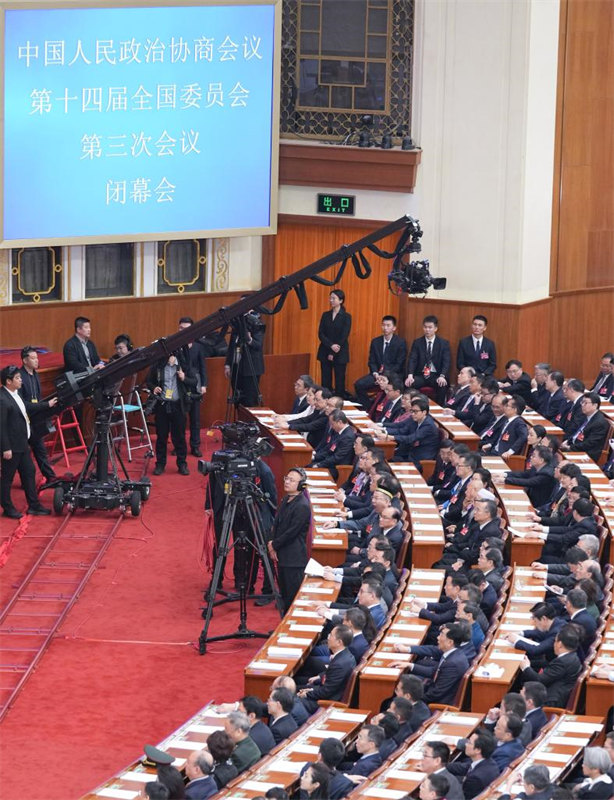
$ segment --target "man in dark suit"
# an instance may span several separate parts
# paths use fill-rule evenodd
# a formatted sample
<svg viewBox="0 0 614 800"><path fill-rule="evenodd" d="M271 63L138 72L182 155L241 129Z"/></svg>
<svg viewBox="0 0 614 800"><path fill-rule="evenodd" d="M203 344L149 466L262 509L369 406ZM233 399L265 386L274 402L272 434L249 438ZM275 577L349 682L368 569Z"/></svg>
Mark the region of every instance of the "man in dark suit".
<svg viewBox="0 0 614 800"><path fill-rule="evenodd" d="M527 425L521 416L525 408L524 400L518 394L503 400L504 413L507 419L501 430L499 437L488 453L493 455L506 456L519 454L523 451L526 444L528 433Z"/></svg>
<svg viewBox="0 0 614 800"><path fill-rule="evenodd" d="M207 390L208 381L205 360L205 351L200 342L196 341L189 344L184 348L188 362L197 380L196 387L188 391L187 411L190 425L190 447L192 455L196 457L202 457L200 445L200 422L201 402ZM183 330L193 325L193 319L187 315L179 319L179 331Z"/></svg>
<svg viewBox="0 0 614 800"><path fill-rule="evenodd" d="M499 768L501 772L513 761L523 754L525 747L520 739L523 725L522 719L515 714L510 712L500 715L495 725L494 732L497 745L492 757Z"/></svg>
<svg viewBox="0 0 614 800"><path fill-rule="evenodd" d="M578 655L580 659L584 660L595 637L597 624L596 620L587 610L587 596L583 589L579 588L573 588L567 594L564 599L564 606L568 617L567 621L576 625L583 631L583 636L580 641L578 648Z"/></svg>
<svg viewBox="0 0 614 800"><path fill-rule="evenodd" d="M366 777L381 766L383 760L381 755L379 749L385 737L384 730L375 724L365 724L359 732L354 745L358 757L352 765L345 769L343 763L339 769L352 780L352 776L359 776Z"/></svg>
<svg viewBox="0 0 614 800"><path fill-rule="evenodd" d="M532 504L536 508L546 503L551 495L556 483L553 466L553 454L549 447L538 445L532 449L530 460L530 469L521 471L512 471L505 473L504 482L507 485L519 486L524 488Z"/></svg>
<svg viewBox="0 0 614 800"><path fill-rule="evenodd" d="M614 393L614 353L608 352L601 357L600 370L590 391L599 395L602 400L608 400Z"/></svg>
<svg viewBox="0 0 614 800"><path fill-rule="evenodd" d="M561 628L555 639L554 648L555 658L544 667L543 671L538 673L532 668L528 657L524 657L521 663L521 679L523 684L529 681L537 681L543 684L547 690L547 705L565 709L578 677L582 671L582 665L577 653L580 642L578 631L573 624L567 624Z"/></svg>
<svg viewBox="0 0 614 800"><path fill-rule="evenodd" d="M494 398L499 393L498 382L494 378L481 375L478 379L480 386L480 403L474 406L473 413L470 422L470 427L480 436L491 427L495 420L492 404Z"/></svg>
<svg viewBox="0 0 614 800"><path fill-rule="evenodd" d="M77 373L85 372L91 369L100 369L104 366L91 339L91 324L88 318L80 316L75 319L74 325L75 333L63 346L64 370Z"/></svg>
<svg viewBox="0 0 614 800"><path fill-rule="evenodd" d="M491 401L492 418L489 425L480 433L480 443L479 447L482 452L488 454L497 443L503 429L507 422L507 418L504 412L504 405L505 395L501 393L496 393Z"/></svg>
<svg viewBox="0 0 614 800"><path fill-rule="evenodd" d="M507 633L504 638L513 644L517 650L521 650L527 653L534 668L538 668L554 658L554 642L558 633L565 624L563 618L556 615L555 609L547 603L538 603L530 609L534 628L526 629L520 633L514 632Z"/></svg>
<svg viewBox="0 0 614 800"><path fill-rule="evenodd" d="M276 745L276 741L268 725L261 720L267 714L267 705L256 696L244 696L239 702L238 709L247 715L251 725L250 732L251 737L258 747L262 755L267 755ZM289 693L291 700L291 706L294 702L294 694L286 688L285 691Z"/></svg>
<svg viewBox="0 0 614 800"><path fill-rule="evenodd" d="M404 409L402 401L403 385L401 378L395 376L391 376L385 389L385 401L380 411L376 411L374 415L374 420L377 424L385 426L394 422L404 413Z"/></svg>
<svg viewBox="0 0 614 800"><path fill-rule="evenodd" d="M377 388L376 377L379 373L386 371L399 376L404 374L407 355L407 346L405 340L396 334L397 317L386 315L382 318L381 326L383 335L372 339L369 350L368 363L369 374L360 378L355 382L354 387L358 402L368 411L371 403L368 393Z"/></svg>
<svg viewBox="0 0 614 800"><path fill-rule="evenodd" d="M11 496L11 487L15 474L19 473L28 504L27 513L34 516L49 515L50 511L43 506L39 501L35 483L35 470L30 454L29 439L31 434L30 415L43 414L57 404L57 397L45 403L36 403L24 402L19 394L22 384L22 376L17 366L6 366L0 373L1 386L0 391L0 430L1 452L0 501L3 508L3 516L19 520L23 515L14 506Z"/></svg>
<svg viewBox="0 0 614 800"><path fill-rule="evenodd" d="M594 516L594 507L590 500L584 498L580 498L573 503L570 522L558 525L551 524L548 518L542 519L542 524L536 523L531 526L532 529L546 534L544 546L540 558L544 563L549 563L545 558L558 557L568 549L576 544L580 536L586 534L597 534L597 528Z"/></svg>
<svg viewBox="0 0 614 800"><path fill-rule="evenodd" d="M292 408L290 412L291 415L300 414L307 409L307 398L309 389L314 386L314 382L310 375L300 375L296 380L294 384L295 397Z"/></svg>
<svg viewBox="0 0 614 800"><path fill-rule="evenodd" d="M437 638L437 643L442 652L442 657L432 679L425 682L425 692L424 699L426 703L446 703L453 704L455 699L460 682L469 668L468 660L462 652L458 649L462 643L465 635L464 626L458 623L451 623L441 629Z"/></svg>
<svg viewBox="0 0 614 800"><path fill-rule="evenodd" d="M276 746L290 736L297 730L298 726L291 713L293 707L294 699L291 691L285 688L279 688L272 691L267 701L267 707L270 717L269 727L275 741Z"/></svg>
<svg viewBox="0 0 614 800"><path fill-rule="evenodd" d="M526 709L524 721L529 723L531 730L531 741L537 737L541 730L548 723L548 718L543 709L547 698L547 691L545 686L541 683L537 681L528 681L521 687L520 694L525 699Z"/></svg>
<svg viewBox="0 0 614 800"><path fill-rule="evenodd" d="M531 381L531 386L530 395L527 399L528 405L539 413L543 415L544 406L550 394L546 387L546 383L547 377L551 370L550 364L543 362L535 364L534 371L534 375Z"/></svg>
<svg viewBox="0 0 614 800"><path fill-rule="evenodd" d="M307 440L313 448L317 448L323 437L328 424L328 417L325 412L328 399L332 396L330 390L319 387L314 387L315 391L314 404L314 412L306 417L293 420L288 422L280 421L279 427L283 429L287 429L302 433L307 435Z"/></svg>
<svg viewBox="0 0 614 800"><path fill-rule="evenodd" d="M554 420L555 424L563 429L567 437L572 436L582 424L584 420L584 416L581 405L581 401L584 395L585 390L585 386L583 382L574 378L570 378L563 384L563 392L566 402L559 413L555 416Z"/></svg>
<svg viewBox="0 0 614 800"><path fill-rule="evenodd" d="M540 413L548 419L554 421L560 413L561 414L566 402L562 387L564 382L564 376L562 372L558 371L551 371L546 378L545 385L547 392L547 396L542 401Z"/></svg>
<svg viewBox="0 0 614 800"><path fill-rule="evenodd" d="M210 753L203 749L201 750L196 750L189 754L186 761L185 770L186 775L189 780L185 790L185 795L188 800L205 800L218 792L218 788L212 774L213 768L213 759Z"/></svg>
<svg viewBox="0 0 614 800"><path fill-rule="evenodd" d="M179 474L186 476L190 474L186 463L187 451L185 436L186 416L189 400L188 393L196 389L197 380L184 349L180 349L176 354L172 354L166 359L162 359L152 366L147 377L147 385L158 400L155 410L156 430L156 464L152 474L161 475L166 468L168 438L170 434L176 457L177 466Z"/></svg>
<svg viewBox="0 0 614 800"><path fill-rule="evenodd" d="M237 319L231 335L224 368L225 377L231 381L235 405L254 406L259 405L261 400L259 385L260 376L265 372L263 349L264 338L266 326L257 313L251 312Z"/></svg>
<svg viewBox="0 0 614 800"><path fill-rule="evenodd" d="M501 390L511 395L518 395L523 398L525 404L529 404L531 397L531 379L528 373L523 371L522 364L519 360L514 359L507 362L505 366L506 372L506 378L499 381L499 386Z"/></svg>
<svg viewBox="0 0 614 800"><path fill-rule="evenodd" d="M413 341L408 361L405 385L420 390L425 386L434 389L436 401L442 406L445 401L451 363L450 347L448 340L437 337L438 319L433 315L427 315L423 320L423 327L424 335Z"/></svg>
<svg viewBox="0 0 614 800"><path fill-rule="evenodd" d="M457 370L467 366L473 367L477 373L492 375L496 369L496 350L494 341L488 339L484 335L488 322L484 315L475 315L472 321L472 335L463 338L459 341L457 353Z"/></svg>
<svg viewBox="0 0 614 800"><path fill-rule="evenodd" d="M452 409L456 413L457 410L465 408L473 399L471 396L470 381L477 373L473 367L468 366L460 369L458 373L456 386L452 394L445 404L446 408Z"/></svg>
<svg viewBox="0 0 614 800"><path fill-rule="evenodd" d="M311 522L311 507L303 492L306 478L303 469L295 468L288 471L284 479L284 487L285 495L278 508L271 532L271 539L268 543L269 555L277 564L279 586L284 608L284 613L288 611L301 584L305 567L308 561L307 548L307 539Z"/></svg>
<svg viewBox="0 0 614 800"><path fill-rule="evenodd" d="M349 425L349 421L343 411L336 410L331 413L329 419L333 434L327 453L312 462L311 466L327 468L335 480L338 474L337 466L341 464L351 464L353 457L353 449L355 437L355 429Z"/></svg>
<svg viewBox="0 0 614 800"><path fill-rule="evenodd" d="M439 427L430 415L428 399L421 397L416 397L412 400L410 409L411 419L406 423L400 423L398 427L392 434L397 443L393 461L411 461L418 466L421 460L436 458L440 442Z"/></svg>
<svg viewBox="0 0 614 800"><path fill-rule="evenodd" d="M26 346L21 351L22 365L20 372L22 379L22 384L19 393L23 401L35 404L41 403L42 397L41 385L37 371L39 362L37 351L32 347ZM48 432L47 425L44 420L34 417L31 421L30 447L43 476L48 482L57 477L49 461L44 439Z"/></svg>
<svg viewBox="0 0 614 800"><path fill-rule="evenodd" d="M579 427L561 445L561 450L576 452L586 452L596 463L600 457L610 430L610 422L600 410L601 399L597 393L591 392L583 397L580 402L581 407L584 418Z"/></svg>
<svg viewBox="0 0 614 800"><path fill-rule="evenodd" d="M355 660L348 648L352 641L352 632L347 626L339 625L332 629L328 637L327 643L331 653L329 664L321 675L309 679L308 686L299 692L299 697L309 714L313 714L318 708L317 701L321 699L328 700L340 700L356 664Z"/></svg>
<svg viewBox="0 0 614 800"><path fill-rule="evenodd" d="M469 800L478 795L498 778L500 771L492 756L496 748L496 741L493 734L486 729L480 728L469 736L465 744L465 756L449 764L447 769L454 775L462 778L462 787L465 800Z"/></svg>

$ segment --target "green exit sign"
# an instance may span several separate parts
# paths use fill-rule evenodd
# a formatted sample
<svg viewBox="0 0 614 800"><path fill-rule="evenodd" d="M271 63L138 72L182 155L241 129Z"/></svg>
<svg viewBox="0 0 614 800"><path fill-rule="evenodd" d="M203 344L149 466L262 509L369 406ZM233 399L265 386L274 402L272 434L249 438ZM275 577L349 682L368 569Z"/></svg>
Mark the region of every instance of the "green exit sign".
<svg viewBox="0 0 614 800"><path fill-rule="evenodd" d="M326 194L317 194L317 212L325 214L344 215L353 216L355 212L355 196Z"/></svg>

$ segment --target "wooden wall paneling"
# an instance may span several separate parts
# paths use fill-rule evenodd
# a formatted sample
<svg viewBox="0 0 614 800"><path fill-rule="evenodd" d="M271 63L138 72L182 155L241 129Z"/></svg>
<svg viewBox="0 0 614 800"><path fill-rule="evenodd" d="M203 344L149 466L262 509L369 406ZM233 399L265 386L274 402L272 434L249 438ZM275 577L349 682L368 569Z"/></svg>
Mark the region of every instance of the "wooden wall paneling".
<svg viewBox="0 0 614 800"><path fill-rule="evenodd" d="M128 333L137 345L146 345L158 338L176 333L180 316L190 316L197 320L215 311L221 306L236 302L242 296L239 291L218 294L171 296L144 298L129 298L29 305L18 305L3 307L1 315L0 339L5 347L22 346L27 343L44 346L51 350L61 352L64 343L74 332L74 317L81 315L91 318L93 339L101 356L108 357L114 353L113 340L120 333Z"/></svg>
<svg viewBox="0 0 614 800"><path fill-rule="evenodd" d="M350 263L338 287L346 292L346 307L352 318L352 330L350 338L350 362L347 375L348 389L356 379L365 373L369 342L375 336L379 334L381 317L388 312L398 317L399 298L388 292L386 278L390 263L368 252L368 259L373 269L372 275L367 280L358 280ZM373 225L365 228L317 225L294 223L280 223L275 240L275 278L305 266L336 250L344 243L349 243L373 232ZM283 311L274 319L273 352L279 353L302 349L312 351L311 373L319 380L320 372L315 356L318 344L317 334L320 315L329 308L328 299L331 288L309 281L307 287L309 310L301 311L295 296L289 297ZM393 239L378 244L383 249L391 249L394 243ZM332 268L322 275L330 280L336 273L336 268Z"/></svg>

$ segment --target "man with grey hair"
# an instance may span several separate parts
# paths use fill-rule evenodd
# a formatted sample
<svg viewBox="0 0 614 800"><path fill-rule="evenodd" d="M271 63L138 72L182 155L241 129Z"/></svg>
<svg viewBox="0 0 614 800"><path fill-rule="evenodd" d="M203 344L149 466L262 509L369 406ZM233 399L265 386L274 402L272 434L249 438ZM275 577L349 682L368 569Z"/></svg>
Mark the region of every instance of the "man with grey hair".
<svg viewBox="0 0 614 800"><path fill-rule="evenodd" d="M210 753L206 749L193 751L189 754L186 761L185 772L189 780L185 792L186 797L190 800L205 800L218 792L218 787L212 775L213 765L213 759Z"/></svg>
<svg viewBox="0 0 614 800"><path fill-rule="evenodd" d="M271 688L273 690L279 688L285 688L291 690L293 697L293 707L290 713L297 723L299 727L306 722L309 716L305 708L300 700L297 696L297 688L296 683L292 677L288 676L278 676L273 682Z"/></svg>
<svg viewBox="0 0 614 800"><path fill-rule="evenodd" d="M231 761L240 773L252 766L261 758L261 753L258 747L249 734L250 730L250 721L246 714L238 711L235 711L230 713L224 721L224 727L226 732L234 743L235 747L231 756Z"/></svg>
<svg viewBox="0 0 614 800"><path fill-rule="evenodd" d="M529 405L539 413L545 415L544 413L550 393L546 387L546 380L551 370L551 365L544 362L540 362L534 365L534 375L531 381L531 389L529 401Z"/></svg>
<svg viewBox="0 0 614 800"><path fill-rule="evenodd" d="M533 764L525 769L523 776L524 790L516 796L516 800L546 800L550 799L553 786L550 780L548 768L544 765Z"/></svg>
<svg viewBox="0 0 614 800"><path fill-rule="evenodd" d="M579 537L577 544L577 546L584 550L590 559L595 559L598 555L600 547L600 541L598 537L592 534L584 534Z"/></svg>

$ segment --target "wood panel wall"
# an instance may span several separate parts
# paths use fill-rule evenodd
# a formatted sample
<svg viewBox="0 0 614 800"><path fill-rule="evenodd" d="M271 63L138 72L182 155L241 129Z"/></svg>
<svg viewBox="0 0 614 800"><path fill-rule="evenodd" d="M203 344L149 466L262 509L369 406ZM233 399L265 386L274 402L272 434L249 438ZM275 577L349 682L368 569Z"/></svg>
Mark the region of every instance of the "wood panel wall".
<svg viewBox="0 0 614 800"><path fill-rule="evenodd" d="M561 0L559 78L554 199L555 203L551 287L553 292L596 287L614 287L614 129L614 4L609 0Z"/></svg>

